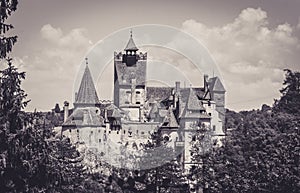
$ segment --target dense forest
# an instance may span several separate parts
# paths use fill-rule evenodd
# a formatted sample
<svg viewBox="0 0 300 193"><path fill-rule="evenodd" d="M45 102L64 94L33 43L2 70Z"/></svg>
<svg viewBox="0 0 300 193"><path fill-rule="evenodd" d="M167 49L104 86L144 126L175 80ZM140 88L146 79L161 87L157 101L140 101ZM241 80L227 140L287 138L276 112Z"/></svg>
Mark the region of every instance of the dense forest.
<svg viewBox="0 0 300 193"><path fill-rule="evenodd" d="M204 192L220 192L229 193L252 192L293 193L300 192L299 158L300 152L300 73L285 69L286 77L281 90L281 97L275 101L272 107L263 104L261 110L234 112L227 109L226 116L227 135L221 147L217 147L210 139L211 132L203 128L197 131L196 138L191 152L193 159L196 163L188 174L183 174L179 164L176 159L160 167L143 171L130 171L113 167L105 163L94 166L103 168L95 170L84 163L84 158L71 143L69 139L55 135L53 127L58 121L48 114L37 112L30 113L23 111L29 102L26 92L22 88L22 82L25 78L25 72L20 72L13 64L13 60L10 56L13 46L17 41L17 36L6 37L6 33L14 27L6 22L7 18L17 9L18 0L1 0L0 25L0 59L6 66L0 73L0 192L121 192L186 192L194 192L200 190ZM151 148L162 144L160 137L153 134L151 142L144 148ZM166 152L172 153L172 150L166 148Z"/></svg>

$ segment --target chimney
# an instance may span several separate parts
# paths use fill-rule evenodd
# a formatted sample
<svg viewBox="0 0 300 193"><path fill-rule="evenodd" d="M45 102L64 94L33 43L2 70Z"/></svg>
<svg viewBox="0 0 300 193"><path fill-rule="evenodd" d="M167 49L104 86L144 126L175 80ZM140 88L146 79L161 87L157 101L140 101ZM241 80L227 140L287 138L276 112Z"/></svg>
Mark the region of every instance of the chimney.
<svg viewBox="0 0 300 193"><path fill-rule="evenodd" d="M204 76L204 84L203 82L204 86L204 92L207 92L208 90L208 76L206 73Z"/></svg>
<svg viewBox="0 0 300 193"><path fill-rule="evenodd" d="M180 81L176 81L175 84L175 91L177 94L180 90Z"/></svg>
<svg viewBox="0 0 300 193"><path fill-rule="evenodd" d="M105 107L104 112L105 123L106 122L108 122L107 113L107 109Z"/></svg>
<svg viewBox="0 0 300 193"><path fill-rule="evenodd" d="M64 103L64 123L66 121L69 116L69 104L66 100Z"/></svg>

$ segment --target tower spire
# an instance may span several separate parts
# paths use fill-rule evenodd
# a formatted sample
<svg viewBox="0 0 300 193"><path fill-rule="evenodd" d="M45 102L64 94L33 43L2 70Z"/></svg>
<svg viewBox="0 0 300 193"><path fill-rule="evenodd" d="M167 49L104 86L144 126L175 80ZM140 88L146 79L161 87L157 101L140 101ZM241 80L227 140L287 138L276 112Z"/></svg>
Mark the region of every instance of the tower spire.
<svg viewBox="0 0 300 193"><path fill-rule="evenodd" d="M86 62L86 67L88 64L88 58L86 56L85 60Z"/></svg>
<svg viewBox="0 0 300 193"><path fill-rule="evenodd" d="M130 37L128 42L124 50L127 51L134 51L134 52L138 51L138 49L136 45L133 40L132 33L132 28L130 31Z"/></svg>

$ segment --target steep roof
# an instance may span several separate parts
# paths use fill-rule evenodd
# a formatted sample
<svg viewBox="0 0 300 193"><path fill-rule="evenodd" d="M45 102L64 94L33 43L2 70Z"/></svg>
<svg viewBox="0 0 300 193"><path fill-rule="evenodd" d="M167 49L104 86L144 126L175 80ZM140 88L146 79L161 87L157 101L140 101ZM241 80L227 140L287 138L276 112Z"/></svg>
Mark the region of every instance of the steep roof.
<svg viewBox="0 0 300 193"><path fill-rule="evenodd" d="M100 114L100 109L96 107L89 107L83 108L79 107L79 108L74 109L73 113L71 114L63 124L63 127L70 126L81 126L79 127L86 126L92 126L99 127L103 125L104 121L103 117Z"/></svg>
<svg viewBox="0 0 300 193"><path fill-rule="evenodd" d="M174 114L171 108L169 108L169 111L168 109L167 114L165 118L164 119L163 124L162 122L162 127L174 128L178 128L179 126L177 122Z"/></svg>
<svg viewBox="0 0 300 193"><path fill-rule="evenodd" d="M210 78L208 82L210 91L217 91L224 92L226 91L221 81L218 77L212 77L214 78Z"/></svg>
<svg viewBox="0 0 300 193"><path fill-rule="evenodd" d="M110 104L110 105L106 107L107 112L107 116L110 117L116 117L114 118L122 117L121 112L122 114L122 112L118 107L113 104Z"/></svg>
<svg viewBox="0 0 300 193"><path fill-rule="evenodd" d="M132 31L130 37L130 38L124 50L127 51L137 51L138 49L133 40L132 35Z"/></svg>
<svg viewBox="0 0 300 193"><path fill-rule="evenodd" d="M187 108L189 110L202 111L206 109L202 106L202 105L197 97L196 93L195 92L191 87L189 90L188 96L186 109Z"/></svg>
<svg viewBox="0 0 300 193"><path fill-rule="evenodd" d="M175 88L169 87L147 87L146 89L147 93L146 91L147 96L145 97L149 100L150 99L158 101L161 101L165 99L168 99L171 94L172 94L172 90Z"/></svg>
<svg viewBox="0 0 300 193"><path fill-rule="evenodd" d="M99 101L95 87L90 71L88 66L87 64L81 81L81 83L75 100L75 104L79 104L94 105L99 103Z"/></svg>

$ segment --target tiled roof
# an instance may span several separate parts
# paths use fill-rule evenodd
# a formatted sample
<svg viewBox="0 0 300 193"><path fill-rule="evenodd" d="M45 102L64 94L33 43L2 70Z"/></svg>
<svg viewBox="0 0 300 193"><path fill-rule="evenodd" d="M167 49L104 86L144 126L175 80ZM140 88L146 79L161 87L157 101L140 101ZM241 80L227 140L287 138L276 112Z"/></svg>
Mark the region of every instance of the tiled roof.
<svg viewBox="0 0 300 193"><path fill-rule="evenodd" d="M118 81L120 85L131 85L132 79L136 79L136 85L145 85L146 69L146 62L144 61L138 61L136 65L132 66L126 66L126 64L121 62L122 61L119 61L115 63L116 70L118 78Z"/></svg>
<svg viewBox="0 0 300 193"><path fill-rule="evenodd" d="M89 68L87 64L81 81L81 83L75 100L75 104L98 104L99 102L99 100L97 94L92 77Z"/></svg>
<svg viewBox="0 0 300 193"><path fill-rule="evenodd" d="M122 117L121 112L121 111L118 107L113 104L110 104L110 105L106 107L107 111L107 116L109 117L113 117L117 118L118 117Z"/></svg>
<svg viewBox="0 0 300 193"><path fill-rule="evenodd" d="M132 36L130 36L130 38L124 50L127 51L137 51L138 49L133 40Z"/></svg>
<svg viewBox="0 0 300 193"><path fill-rule="evenodd" d="M189 93L187 101L187 109L190 110L194 110L199 111L197 110L201 111L205 110L205 109L200 102L196 95L195 91L191 88L189 89Z"/></svg>
<svg viewBox="0 0 300 193"><path fill-rule="evenodd" d="M202 105L198 99L195 92L194 93L194 89L190 88L183 88L182 90L181 88L179 93L180 99L180 104L179 102L180 108L179 117L183 117L187 115L186 114L185 111L187 110L200 111L198 112L205 110L205 109Z"/></svg>
<svg viewBox="0 0 300 193"><path fill-rule="evenodd" d="M146 95L147 100L151 99L151 98L157 101L161 101L165 99L170 98L168 97L172 94L172 90L175 88L169 87L147 87L146 89L147 97Z"/></svg>
<svg viewBox="0 0 300 193"><path fill-rule="evenodd" d="M96 107L88 107L84 108L78 107L73 112L67 119L63 124L63 128L65 126L102 126L104 121L103 117L100 114L100 109Z"/></svg>
<svg viewBox="0 0 300 193"><path fill-rule="evenodd" d="M214 78L210 78L208 82L210 91L219 91L224 92L226 91L221 81L218 77L212 77Z"/></svg>
<svg viewBox="0 0 300 193"><path fill-rule="evenodd" d="M177 122L174 114L171 108L169 108L169 111L168 109L167 114L164 119L162 125L162 127L174 128L178 128L179 126Z"/></svg>

